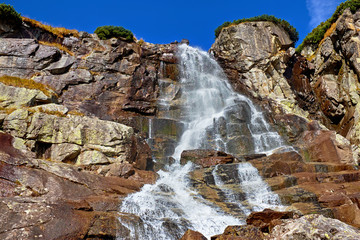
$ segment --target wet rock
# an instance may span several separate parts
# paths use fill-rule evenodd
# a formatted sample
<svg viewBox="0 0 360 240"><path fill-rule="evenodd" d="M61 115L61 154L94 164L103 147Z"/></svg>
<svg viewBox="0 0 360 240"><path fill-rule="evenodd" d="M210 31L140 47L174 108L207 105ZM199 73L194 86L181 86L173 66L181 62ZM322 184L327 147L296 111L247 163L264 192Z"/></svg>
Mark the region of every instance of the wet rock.
<svg viewBox="0 0 360 240"><path fill-rule="evenodd" d="M179 239L182 240L206 240L207 238L199 232L191 230L187 230L184 235Z"/></svg>
<svg viewBox="0 0 360 240"><path fill-rule="evenodd" d="M257 227L253 226L228 226L224 231L224 233L220 235L213 236L212 235L211 240L225 240L229 239L240 240L260 240L264 239L264 235L263 234Z"/></svg>
<svg viewBox="0 0 360 240"><path fill-rule="evenodd" d="M114 216L109 214L109 216L95 216L94 221L87 234L86 239L116 239L118 226L119 225L117 217Z"/></svg>
<svg viewBox="0 0 360 240"><path fill-rule="evenodd" d="M272 228L280 223L282 223L280 219L290 219L294 218L294 213L292 212L280 212L269 209L266 209L261 212L252 212L248 217L245 222L249 225L252 225L259 228L262 232L270 232Z"/></svg>
<svg viewBox="0 0 360 240"><path fill-rule="evenodd" d="M142 170L153 170L153 166L154 164L152 160L152 154L151 150L149 146L143 139L139 137L133 136L131 139L132 142L129 154L129 156L127 159L131 164L132 162L135 168ZM116 163L117 162L120 162L118 161L122 159L117 159Z"/></svg>
<svg viewBox="0 0 360 240"><path fill-rule="evenodd" d="M204 168L205 168L219 164L233 163L236 160L233 156L220 151L212 150L203 150L199 149L197 150L187 150L182 152L180 162L181 164L185 164L189 161L193 162L198 165L199 165Z"/></svg>

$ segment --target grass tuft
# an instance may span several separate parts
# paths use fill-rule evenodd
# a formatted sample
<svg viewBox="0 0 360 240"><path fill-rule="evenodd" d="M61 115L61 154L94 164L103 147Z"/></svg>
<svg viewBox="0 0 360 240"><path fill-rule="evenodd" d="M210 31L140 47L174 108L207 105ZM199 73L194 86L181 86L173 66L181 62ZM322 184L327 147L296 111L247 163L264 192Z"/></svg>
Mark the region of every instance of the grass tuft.
<svg viewBox="0 0 360 240"><path fill-rule="evenodd" d="M57 96L56 95L51 89L51 88L41 83L36 82L33 80L29 79L25 79L17 77L10 76L4 75L5 76L0 76L0 82L4 84L9 86L20 87L30 89L36 89L42 91L45 95L49 97L53 96Z"/></svg>
<svg viewBox="0 0 360 240"><path fill-rule="evenodd" d="M63 38L69 36L73 36L79 38L79 32L76 30L71 30L61 27L53 27L49 25L47 25L33 19L28 18L26 17L22 17L22 21L34 27L37 27L42 29L53 34L58 37Z"/></svg>
<svg viewBox="0 0 360 240"><path fill-rule="evenodd" d="M39 41L39 44L55 47L67 53L72 56L76 55L66 47L62 45L59 43L51 42Z"/></svg>

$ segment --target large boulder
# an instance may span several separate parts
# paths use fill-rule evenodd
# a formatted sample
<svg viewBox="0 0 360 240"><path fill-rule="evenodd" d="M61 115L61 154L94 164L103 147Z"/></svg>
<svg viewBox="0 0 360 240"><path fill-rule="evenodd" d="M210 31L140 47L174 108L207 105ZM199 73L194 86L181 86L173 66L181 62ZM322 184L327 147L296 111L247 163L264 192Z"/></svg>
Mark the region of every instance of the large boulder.
<svg viewBox="0 0 360 240"><path fill-rule="evenodd" d="M229 239L240 240L260 240L264 239L264 234L256 227L251 225L247 225L245 226L229 226L225 229L223 234L214 236L211 237L211 240L225 240Z"/></svg>
<svg viewBox="0 0 360 240"><path fill-rule="evenodd" d="M325 216L319 215L314 214L305 216L298 219L290 220L285 220L285 223L277 226L272 230L270 239L283 239L285 240L296 239L358 239L360 235L360 231L359 230L344 223L338 220L324 217Z"/></svg>
<svg viewBox="0 0 360 240"><path fill-rule="evenodd" d="M27 109L19 109L6 116L3 123L3 130L10 133L18 139L22 139L25 150L36 152L37 157L47 159L81 165L103 165L126 162L133 163L136 168L144 170L152 167L151 153L149 148L143 140L134 134L133 128L127 126L119 123L101 120L97 118L78 115L69 114L67 108L63 106L54 104L50 104Z"/></svg>
<svg viewBox="0 0 360 240"><path fill-rule="evenodd" d="M208 150L199 149L195 150L186 150L182 152L180 162L181 164L185 164L189 161L193 162L198 165L199 165L204 168L205 168L219 164L233 163L235 160L234 156L231 155L224 152L212 150Z"/></svg>
<svg viewBox="0 0 360 240"><path fill-rule="evenodd" d="M207 238L199 232L191 230L187 230L183 236L182 236L180 240L206 240Z"/></svg>
<svg viewBox="0 0 360 240"><path fill-rule="evenodd" d="M287 98L293 101L294 96L288 83L283 75L286 67L285 63L289 57L289 54L294 52L290 48L293 43L286 32L279 26L271 22L263 22L247 22L227 27L223 29L210 50L223 68L234 88L239 91L243 91L252 97L261 98L269 97L278 98ZM288 48L290 52L286 53Z"/></svg>

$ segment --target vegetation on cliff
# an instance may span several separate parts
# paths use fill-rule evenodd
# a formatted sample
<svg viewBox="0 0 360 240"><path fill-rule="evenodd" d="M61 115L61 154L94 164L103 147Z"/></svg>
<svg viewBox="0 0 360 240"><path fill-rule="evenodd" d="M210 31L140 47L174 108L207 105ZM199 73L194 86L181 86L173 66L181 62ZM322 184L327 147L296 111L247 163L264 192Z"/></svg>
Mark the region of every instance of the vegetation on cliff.
<svg viewBox="0 0 360 240"><path fill-rule="evenodd" d="M247 22L266 21L272 22L277 25L282 27L289 35L290 39L294 42L298 41L299 37L299 34L297 30L285 20L283 20L271 15L260 15L262 16L258 16L250 18L246 18L235 20L232 22L226 22L221 25L217 28L215 30L215 37L217 38L223 28L234 25L237 25L241 23Z"/></svg>
<svg viewBox="0 0 360 240"><path fill-rule="evenodd" d="M54 95L53 91L47 86L41 83L35 82L34 80L30 79L25 79L17 77L4 75L0 77L0 83L2 83L9 86L20 87L29 89L33 89L42 91L46 96L50 96Z"/></svg>
<svg viewBox="0 0 360 240"><path fill-rule="evenodd" d="M17 12L15 10L12 6L4 3L1 3L0 6L0 20L5 21L11 24L16 25L21 25L22 23L21 15Z"/></svg>
<svg viewBox="0 0 360 240"><path fill-rule="evenodd" d="M307 35L303 41L297 48L297 52L301 52L305 45L310 44L318 45L324 37L327 31L336 21L340 15L342 15L345 9L349 8L352 13L353 13L357 12L355 11L360 8L360 0L347 0L339 5L335 11L331 18L330 18L326 21L321 23Z"/></svg>
<svg viewBox="0 0 360 240"><path fill-rule="evenodd" d="M114 37L117 38L124 38L128 41L133 41L133 34L131 31L124 28L120 26L101 26L96 29L95 32L100 39L104 40L109 39Z"/></svg>
<svg viewBox="0 0 360 240"><path fill-rule="evenodd" d="M47 25L33 19L22 17L22 20L29 25L35 27L43 29L43 30L51 33L60 38L63 38L67 36L74 36L78 38L79 36L79 32L76 30L71 30L61 27L53 27L49 25Z"/></svg>

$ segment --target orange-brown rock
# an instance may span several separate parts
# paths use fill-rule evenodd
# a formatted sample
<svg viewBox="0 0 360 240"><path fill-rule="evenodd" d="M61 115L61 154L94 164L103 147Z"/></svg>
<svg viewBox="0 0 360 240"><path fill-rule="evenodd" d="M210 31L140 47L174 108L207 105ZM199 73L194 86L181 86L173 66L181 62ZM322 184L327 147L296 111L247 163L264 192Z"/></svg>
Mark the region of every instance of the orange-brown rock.
<svg viewBox="0 0 360 240"><path fill-rule="evenodd" d="M281 219L290 219L294 217L294 213L292 212L283 212L275 211L270 209L266 209L260 212L252 212L248 217L245 222L249 225L252 225L259 228L262 232L270 232L273 227L277 225L282 223Z"/></svg>
<svg viewBox="0 0 360 240"><path fill-rule="evenodd" d="M187 150L182 152L181 157L181 161L180 159L181 164L185 164L189 161L194 162L194 163L199 165L204 168L205 168L219 164L223 164L230 163L234 162L235 158L231 155L220 151L212 150L206 150L198 149L196 150Z"/></svg>
<svg viewBox="0 0 360 240"><path fill-rule="evenodd" d="M304 132L302 140L304 143L304 147L309 153L311 161L316 162L341 163L342 164L354 164L351 147L349 144L342 144L337 141L335 132L331 131L319 130L309 131Z"/></svg>
<svg viewBox="0 0 360 240"><path fill-rule="evenodd" d="M204 235L199 232L191 230L187 230L184 235L179 239L182 240L205 240L207 239Z"/></svg>
<svg viewBox="0 0 360 240"><path fill-rule="evenodd" d="M229 226L224 230L223 234L211 237L211 240L260 240L264 239L264 235L263 234L257 227L249 225L244 225L246 226Z"/></svg>

